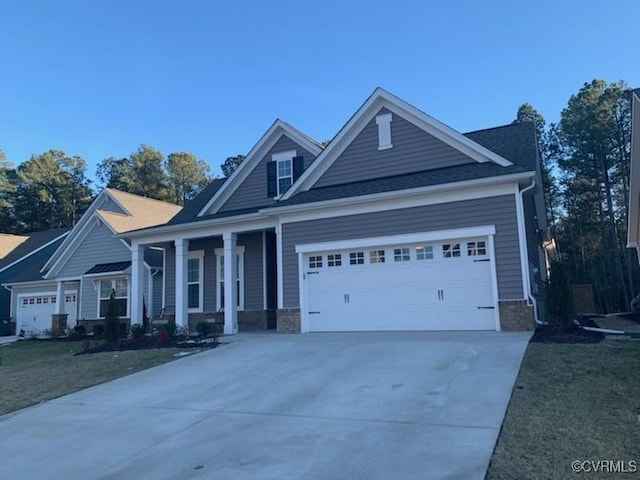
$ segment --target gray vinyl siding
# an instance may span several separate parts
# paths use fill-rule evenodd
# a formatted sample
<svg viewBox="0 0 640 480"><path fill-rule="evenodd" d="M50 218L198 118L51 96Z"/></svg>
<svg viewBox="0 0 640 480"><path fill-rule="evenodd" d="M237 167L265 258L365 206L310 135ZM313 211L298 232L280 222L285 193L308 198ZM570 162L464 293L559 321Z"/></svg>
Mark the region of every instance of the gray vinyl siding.
<svg viewBox="0 0 640 480"><path fill-rule="evenodd" d="M58 278L79 277L96 264L110 263L131 260L131 255L130 251L123 243L120 239L115 238L112 232L102 222L96 222L88 234L77 246L75 250L57 275Z"/></svg>
<svg viewBox="0 0 640 480"><path fill-rule="evenodd" d="M244 266L245 310L263 310L263 273L262 232L238 235L237 244L245 247ZM216 312L216 262L215 249L223 248L222 237L211 237L211 238L189 241L189 251L204 250L205 254L204 261L204 312ZM165 295L167 312L175 313L175 246L167 248L165 270L166 291Z"/></svg>
<svg viewBox="0 0 640 480"><path fill-rule="evenodd" d="M424 232L487 225L495 225L496 231L495 240L496 262L499 296L499 300L524 299L522 284L515 198L513 194L495 197L379 212L283 224L282 228L283 244L283 270L284 308L295 308L299 306L298 261L294 246L301 244L420 232Z"/></svg>
<svg viewBox="0 0 640 480"><path fill-rule="evenodd" d="M267 195L267 163L272 161L272 154L295 150L297 156L303 156L305 170L309 167L315 158L315 156L303 148L284 134L283 134L262 160L258 164L222 207L221 212L255 207L270 206L277 202Z"/></svg>
<svg viewBox="0 0 640 480"><path fill-rule="evenodd" d="M531 287L532 292L538 303L540 317L544 317L544 299L546 267L541 261L540 255L541 237L538 231L539 227L539 223L536 217L536 204L534 195L529 195L524 197L524 210L527 250L528 263L529 267L529 277L532 284Z"/></svg>
<svg viewBox="0 0 640 480"><path fill-rule="evenodd" d="M162 301L163 277L163 271L159 270L153 277L152 304L152 310L149 314L151 318L156 318L160 315L162 307Z"/></svg>
<svg viewBox="0 0 640 480"><path fill-rule="evenodd" d="M366 180L470 163L474 161L457 150L419 128L398 115L393 114L391 126L392 148L378 151L378 129L375 116L315 184L312 188L321 187ZM389 113L385 108L378 113Z"/></svg>
<svg viewBox="0 0 640 480"><path fill-rule="evenodd" d="M245 310L264 310L264 290L263 255L262 231L250 234L239 235L238 243L245 246L244 269L244 278Z"/></svg>

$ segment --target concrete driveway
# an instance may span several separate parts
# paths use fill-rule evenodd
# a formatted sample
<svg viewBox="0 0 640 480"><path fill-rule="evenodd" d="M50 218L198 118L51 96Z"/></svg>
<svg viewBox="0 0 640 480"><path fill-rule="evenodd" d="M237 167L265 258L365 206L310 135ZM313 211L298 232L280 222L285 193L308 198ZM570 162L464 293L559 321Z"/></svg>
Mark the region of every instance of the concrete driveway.
<svg viewBox="0 0 640 480"><path fill-rule="evenodd" d="M269 334L240 334L220 348L126 377L0 418L0 478L95 479L406 479L461 479L484 478L530 333L484 332L366 333L285 335Z"/></svg>

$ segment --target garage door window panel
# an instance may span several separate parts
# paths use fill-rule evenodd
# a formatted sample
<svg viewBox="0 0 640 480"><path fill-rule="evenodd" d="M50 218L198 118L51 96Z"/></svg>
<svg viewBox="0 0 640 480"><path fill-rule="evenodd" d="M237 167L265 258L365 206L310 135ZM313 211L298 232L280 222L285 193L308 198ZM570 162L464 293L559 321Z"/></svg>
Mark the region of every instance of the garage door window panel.
<svg viewBox="0 0 640 480"><path fill-rule="evenodd" d="M327 263L328 267L337 267L342 266L342 263L341 254L331 254L327 255Z"/></svg>
<svg viewBox="0 0 640 480"><path fill-rule="evenodd" d="M403 248L395 248L394 251L394 261L397 262L405 262L410 261L410 248L406 247L401 247Z"/></svg>
<svg viewBox="0 0 640 480"><path fill-rule="evenodd" d="M318 269L323 267L323 258L320 254L320 256L310 256L309 259L309 268L312 269Z"/></svg>
<svg viewBox="0 0 640 480"><path fill-rule="evenodd" d="M433 246L420 246L416 247L416 256L417 260L433 260L434 256L433 255Z"/></svg>
<svg viewBox="0 0 640 480"><path fill-rule="evenodd" d="M442 252L444 258L456 258L461 257L461 249L459 243L448 243L442 245Z"/></svg>
<svg viewBox="0 0 640 480"><path fill-rule="evenodd" d="M487 254L486 243L485 241L473 241L471 242L467 242L467 256L484 256Z"/></svg>
<svg viewBox="0 0 640 480"><path fill-rule="evenodd" d="M369 261L372 265L373 264L385 263L385 250L371 250L369 253Z"/></svg>
<svg viewBox="0 0 640 480"><path fill-rule="evenodd" d="M362 265L365 263L364 258L364 252L360 251L362 252L353 252L349 253L350 265Z"/></svg>

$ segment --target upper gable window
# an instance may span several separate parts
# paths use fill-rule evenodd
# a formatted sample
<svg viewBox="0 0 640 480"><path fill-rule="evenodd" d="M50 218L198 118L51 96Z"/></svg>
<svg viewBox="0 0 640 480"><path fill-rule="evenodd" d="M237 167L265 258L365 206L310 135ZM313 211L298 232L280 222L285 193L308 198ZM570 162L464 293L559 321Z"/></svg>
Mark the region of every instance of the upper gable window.
<svg viewBox="0 0 640 480"><path fill-rule="evenodd" d="M378 139L379 141L378 150L388 149L393 147L391 139L391 131L392 113L384 113L376 116L376 122L378 129Z"/></svg>
<svg viewBox="0 0 640 480"><path fill-rule="evenodd" d="M272 161L268 162L267 166L268 172L268 197L279 197L285 193L299 177L302 173L304 168L303 156L296 156L295 150L285 152L272 154Z"/></svg>

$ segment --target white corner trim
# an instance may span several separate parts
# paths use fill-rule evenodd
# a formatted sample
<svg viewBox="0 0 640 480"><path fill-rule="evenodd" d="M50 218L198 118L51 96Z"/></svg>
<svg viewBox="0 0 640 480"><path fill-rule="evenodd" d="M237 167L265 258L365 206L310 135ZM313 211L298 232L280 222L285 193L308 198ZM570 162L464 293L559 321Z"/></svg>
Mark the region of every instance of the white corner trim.
<svg viewBox="0 0 640 480"><path fill-rule="evenodd" d="M492 282L492 292L494 312L494 318L496 331L501 331L499 304L498 278L497 274L495 244L495 237L493 234L488 236L488 247L492 261L490 263Z"/></svg>
<svg viewBox="0 0 640 480"><path fill-rule="evenodd" d="M303 244L299 244L295 246L296 253L306 253L357 248L364 248L388 245L393 244L405 244L438 241L443 240L486 236L495 235L496 230L494 225L486 225L482 226L422 232L406 234L374 237L368 237L356 239L324 242Z"/></svg>
<svg viewBox="0 0 640 480"><path fill-rule="evenodd" d="M282 248L283 250L282 233L282 225L279 220L275 228L276 238L276 268L277 290L277 309L284 309L284 294L283 290L284 286L283 273L283 255Z"/></svg>
<svg viewBox="0 0 640 480"><path fill-rule="evenodd" d="M310 329L309 322L307 304L307 290L304 284L306 277L304 266L304 258L303 253L299 252L298 255L298 272L299 294L299 298L301 321L301 333L308 333Z"/></svg>

